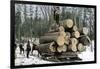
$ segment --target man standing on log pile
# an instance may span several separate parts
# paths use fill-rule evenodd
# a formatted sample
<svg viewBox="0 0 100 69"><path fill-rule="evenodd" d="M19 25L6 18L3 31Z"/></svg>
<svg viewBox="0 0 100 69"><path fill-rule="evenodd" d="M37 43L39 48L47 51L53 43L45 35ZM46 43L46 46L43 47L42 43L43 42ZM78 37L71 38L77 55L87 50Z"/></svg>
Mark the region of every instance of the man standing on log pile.
<svg viewBox="0 0 100 69"><path fill-rule="evenodd" d="M55 8L54 6L54 20L55 20L57 25L60 26L59 21L59 19L60 9L57 5Z"/></svg>

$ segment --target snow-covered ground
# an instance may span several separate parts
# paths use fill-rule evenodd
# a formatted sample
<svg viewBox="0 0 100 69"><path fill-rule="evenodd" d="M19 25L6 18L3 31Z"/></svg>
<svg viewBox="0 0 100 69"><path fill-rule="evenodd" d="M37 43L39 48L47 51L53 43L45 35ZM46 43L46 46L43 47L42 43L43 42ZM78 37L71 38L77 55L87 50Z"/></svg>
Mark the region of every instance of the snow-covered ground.
<svg viewBox="0 0 100 69"><path fill-rule="evenodd" d="M16 66L21 65L26 65L39 64L49 64L54 62L45 61L40 58L36 56L29 56L29 58L24 57L26 56L20 55L21 56L15 59L15 64Z"/></svg>
<svg viewBox="0 0 100 69"><path fill-rule="evenodd" d="M89 46L87 46L86 51L81 53L82 54L78 54L79 57L82 58L82 61L94 61L94 56L95 58L94 53L95 55L94 50L94 41L90 42L93 43Z"/></svg>
<svg viewBox="0 0 100 69"><path fill-rule="evenodd" d="M19 48L18 46L15 52L16 52L15 56L16 54L15 63L16 66L22 65L26 65L39 64L47 64L54 63L56 62L52 62L44 60L38 57L38 52L37 51L33 51L33 55L30 54L29 58L26 58L26 54L20 54ZM93 40L91 45L87 47L86 51L79 54L78 55L82 60L82 62L87 61L94 61L94 41ZM92 49L93 47L93 50L90 49ZM26 47L26 44L25 45ZM91 47L92 45L92 48ZM76 61L75 60L75 62L76 62Z"/></svg>
<svg viewBox="0 0 100 69"><path fill-rule="evenodd" d="M15 51L15 57L16 55L15 62L15 66L23 65L27 65L38 64L49 64L54 62L52 62L46 61L41 59L41 58L38 57L38 53L36 49L35 51L34 49L33 54L32 56L30 52L29 58L26 57L26 51L24 53L25 54L20 54L19 45L18 43L17 46L17 47ZM33 37L32 42L34 41L34 43L38 45L39 43L39 39L37 37L35 42L34 39L35 41L35 39ZM27 43L25 43L24 45L24 49L25 51L26 49L26 47ZM30 43L31 48L32 47L32 43Z"/></svg>

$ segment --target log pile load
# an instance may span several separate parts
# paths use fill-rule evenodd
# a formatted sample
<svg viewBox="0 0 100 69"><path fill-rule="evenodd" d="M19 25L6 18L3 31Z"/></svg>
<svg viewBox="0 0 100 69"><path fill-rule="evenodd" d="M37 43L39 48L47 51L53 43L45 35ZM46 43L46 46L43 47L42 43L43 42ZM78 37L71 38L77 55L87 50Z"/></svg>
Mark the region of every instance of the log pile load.
<svg viewBox="0 0 100 69"><path fill-rule="evenodd" d="M60 23L60 26L55 25L55 28L53 25L53 30L51 26L51 29L52 30L50 30L42 36L41 35L39 42L40 40L40 45L38 47L41 52L49 53L53 53L57 52L60 53L75 52L82 52L86 50L86 45L87 47L90 43L90 38L86 35L88 35L88 28L84 27L83 26L82 30L79 30L77 26L74 24L73 20L69 19L67 19L63 21Z"/></svg>

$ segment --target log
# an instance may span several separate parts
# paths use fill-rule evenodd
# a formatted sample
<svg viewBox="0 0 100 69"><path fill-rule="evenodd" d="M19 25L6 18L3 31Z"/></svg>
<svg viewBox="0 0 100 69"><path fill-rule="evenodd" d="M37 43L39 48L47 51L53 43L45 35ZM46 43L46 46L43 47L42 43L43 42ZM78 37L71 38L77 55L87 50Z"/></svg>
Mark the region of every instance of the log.
<svg viewBox="0 0 100 69"><path fill-rule="evenodd" d="M72 28L74 24L72 19L67 19L65 20L64 20L63 24L64 28Z"/></svg>
<svg viewBox="0 0 100 69"><path fill-rule="evenodd" d="M52 33L48 32L50 33L45 33L44 36L59 36L60 34L60 32L50 32Z"/></svg>
<svg viewBox="0 0 100 69"><path fill-rule="evenodd" d="M67 51L67 46L65 45L62 46L62 51L65 52Z"/></svg>
<svg viewBox="0 0 100 69"><path fill-rule="evenodd" d="M76 38L79 38L80 37L80 33L77 31L76 31L72 33L72 36Z"/></svg>
<svg viewBox="0 0 100 69"><path fill-rule="evenodd" d="M80 43L79 43L77 48L79 52L82 52L86 50L86 47L82 45L84 44Z"/></svg>
<svg viewBox="0 0 100 69"><path fill-rule="evenodd" d="M74 52L78 51L77 50L77 49L76 45L72 44L68 46L68 50Z"/></svg>
<svg viewBox="0 0 100 69"><path fill-rule="evenodd" d="M56 49L54 41L53 43L52 41L49 47L50 51L52 52L56 52Z"/></svg>
<svg viewBox="0 0 100 69"><path fill-rule="evenodd" d="M49 43L55 41L56 41L59 36L55 36L57 35L53 36L41 36L39 40L40 44Z"/></svg>
<svg viewBox="0 0 100 69"><path fill-rule="evenodd" d="M65 44L68 45L69 45L70 41L70 39L67 35L65 38Z"/></svg>
<svg viewBox="0 0 100 69"><path fill-rule="evenodd" d="M78 42L79 41L75 38L71 38L71 43L72 45L76 45Z"/></svg>
<svg viewBox="0 0 100 69"><path fill-rule="evenodd" d="M83 32L86 36L88 33L88 28L84 27L83 28Z"/></svg>
<svg viewBox="0 0 100 69"><path fill-rule="evenodd" d="M64 45L65 41L64 37L62 36L41 36L39 42L40 40L40 44L53 42L54 41L60 46Z"/></svg>
<svg viewBox="0 0 100 69"><path fill-rule="evenodd" d="M75 52L77 51L77 47L76 46L78 42L79 41L75 38L72 38L70 39L71 43L68 47L69 50Z"/></svg>
<svg viewBox="0 0 100 69"><path fill-rule="evenodd" d="M83 27L80 31L81 35L88 35L89 31L87 27Z"/></svg>
<svg viewBox="0 0 100 69"><path fill-rule="evenodd" d="M60 36L58 37L56 43L57 41L58 46L63 46L65 42L65 38L62 36Z"/></svg>
<svg viewBox="0 0 100 69"><path fill-rule="evenodd" d="M45 33L44 36L61 36L65 37L66 35L67 34L63 31L59 31L61 32L50 32L52 33L48 32L50 33Z"/></svg>
<svg viewBox="0 0 100 69"><path fill-rule="evenodd" d="M67 51L67 47L68 46L65 45L57 47L57 50L60 54L62 52L66 52Z"/></svg>
<svg viewBox="0 0 100 69"><path fill-rule="evenodd" d="M62 47L57 47L57 52L61 53L62 51Z"/></svg>
<svg viewBox="0 0 100 69"><path fill-rule="evenodd" d="M73 31L78 31L78 29L76 25L73 26Z"/></svg>
<svg viewBox="0 0 100 69"><path fill-rule="evenodd" d="M67 34L63 31L59 32L60 34L58 35L65 37L66 35Z"/></svg>
<svg viewBox="0 0 100 69"><path fill-rule="evenodd" d="M39 46L36 46L36 49L41 53L52 53L53 51L52 52L50 48L52 44L53 43L48 43L44 44L40 44Z"/></svg>
<svg viewBox="0 0 100 69"><path fill-rule="evenodd" d="M72 51L75 52L77 51L77 49L76 45L72 45Z"/></svg>
<svg viewBox="0 0 100 69"><path fill-rule="evenodd" d="M85 35L81 35L79 39L79 42L83 44L85 46L89 45L91 42L90 38L89 37Z"/></svg>

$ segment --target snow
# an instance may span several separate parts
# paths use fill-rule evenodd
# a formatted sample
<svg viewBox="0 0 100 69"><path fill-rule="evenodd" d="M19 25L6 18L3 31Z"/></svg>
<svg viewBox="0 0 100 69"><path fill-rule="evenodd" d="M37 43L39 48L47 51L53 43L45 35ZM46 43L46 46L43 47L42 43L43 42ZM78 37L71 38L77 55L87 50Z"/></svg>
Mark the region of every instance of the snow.
<svg viewBox="0 0 100 69"><path fill-rule="evenodd" d="M36 55L36 54L32 56L29 56L29 58L24 57L26 56L20 55L20 57L17 57L15 60L15 64L16 66L21 65L26 65L39 64L49 64L54 62L45 61L40 58L37 56Z"/></svg>

